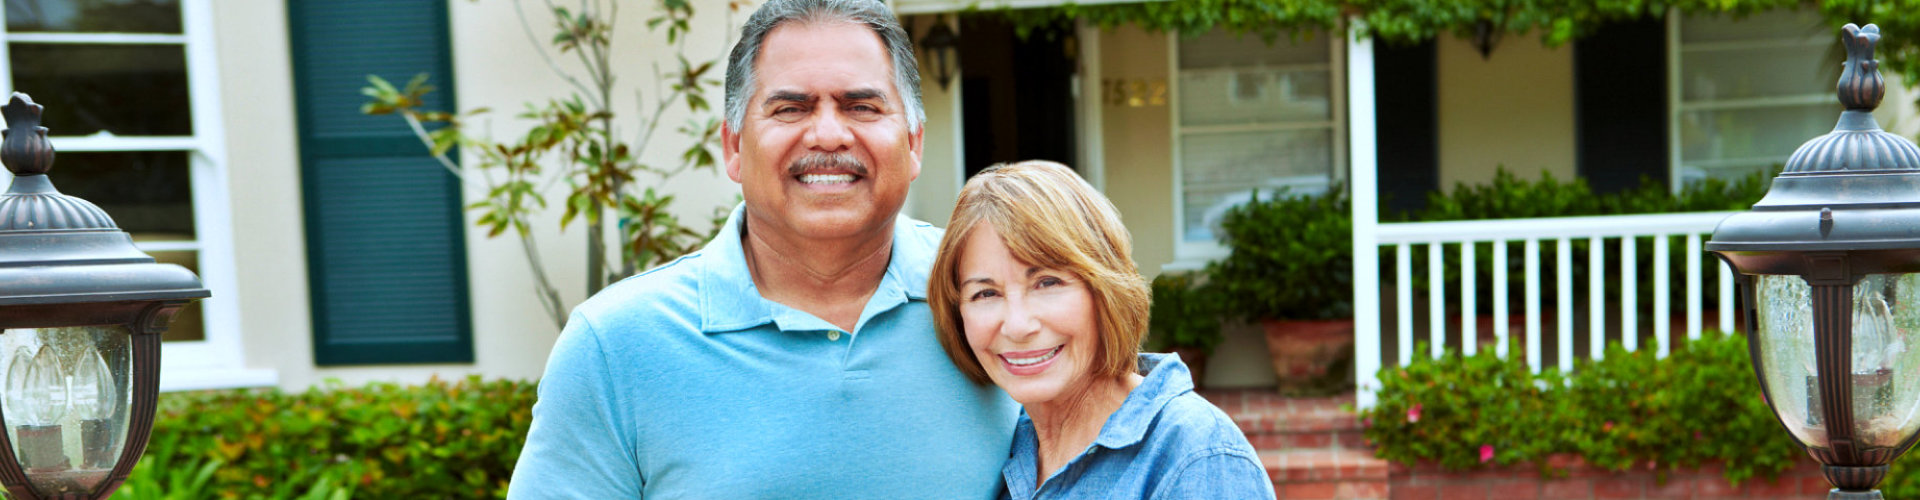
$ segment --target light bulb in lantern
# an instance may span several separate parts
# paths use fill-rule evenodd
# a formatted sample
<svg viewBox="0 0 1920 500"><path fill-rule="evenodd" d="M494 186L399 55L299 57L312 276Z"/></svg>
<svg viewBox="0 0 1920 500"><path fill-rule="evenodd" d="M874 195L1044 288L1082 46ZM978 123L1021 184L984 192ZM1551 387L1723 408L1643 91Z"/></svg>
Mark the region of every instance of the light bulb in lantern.
<svg viewBox="0 0 1920 500"><path fill-rule="evenodd" d="M68 389L65 370L51 348L43 343L23 370L16 368L8 374L8 387L21 390L8 390L5 405L17 408L15 412L23 424L16 427L18 455L24 467L34 470L63 470L69 468L69 461L64 453L60 420L65 417L68 407Z"/></svg>
<svg viewBox="0 0 1920 500"><path fill-rule="evenodd" d="M91 343L84 345L75 358L72 367L72 409L81 420L81 432L84 467L100 469L110 468L115 462L115 435L111 422L116 404L117 396L109 368L101 354Z"/></svg>
<svg viewBox="0 0 1920 500"><path fill-rule="evenodd" d="M56 425L67 415L69 394L66 376L66 371L49 345L42 345L35 354L24 373L26 389L22 395L21 402L23 422L28 425Z"/></svg>
<svg viewBox="0 0 1920 500"><path fill-rule="evenodd" d="M91 345L86 345L79 352L72 366L72 409L81 419L106 419L112 416L116 404L115 389L108 366L100 352Z"/></svg>
<svg viewBox="0 0 1920 500"><path fill-rule="evenodd" d="M1854 307L1852 321L1852 369L1856 375L1875 372L1893 368L1889 362L1898 354L1894 349L1904 350L1904 346L1898 343L1892 320L1892 313L1881 291L1884 287L1883 276L1868 276L1855 290Z"/></svg>
<svg viewBox="0 0 1920 500"><path fill-rule="evenodd" d="M3 411L6 421L16 423L21 422L20 409L14 398L13 394L24 394L27 389L26 384L25 370L30 363L33 353L25 347L19 347L7 358L5 382L5 392L0 394L4 399L0 401L0 411Z"/></svg>

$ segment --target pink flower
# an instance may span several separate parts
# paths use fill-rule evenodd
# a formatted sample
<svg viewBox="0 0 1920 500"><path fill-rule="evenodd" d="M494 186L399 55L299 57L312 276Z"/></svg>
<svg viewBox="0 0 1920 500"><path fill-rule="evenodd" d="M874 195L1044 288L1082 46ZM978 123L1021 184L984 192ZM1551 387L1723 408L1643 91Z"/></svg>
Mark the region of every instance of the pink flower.
<svg viewBox="0 0 1920 500"><path fill-rule="evenodd" d="M1610 432L1615 426L1614 422L1608 421L1603 424L1603 432Z"/></svg>
<svg viewBox="0 0 1920 500"><path fill-rule="evenodd" d="M1494 446L1483 444L1480 448L1480 462L1485 463L1490 462L1494 457L1495 453Z"/></svg>
<svg viewBox="0 0 1920 500"><path fill-rule="evenodd" d="M1412 423L1416 423L1420 420L1421 404L1416 403L1407 411L1407 422Z"/></svg>

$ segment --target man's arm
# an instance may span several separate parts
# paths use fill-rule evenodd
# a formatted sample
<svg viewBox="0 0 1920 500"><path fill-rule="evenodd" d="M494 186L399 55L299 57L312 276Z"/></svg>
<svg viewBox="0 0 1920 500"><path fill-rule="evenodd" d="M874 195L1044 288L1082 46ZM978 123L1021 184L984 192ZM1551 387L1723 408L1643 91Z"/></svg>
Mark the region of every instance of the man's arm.
<svg viewBox="0 0 1920 500"><path fill-rule="evenodd" d="M553 349L538 388L538 396L527 438L509 484L508 499L642 498L641 481L632 445L616 427L618 406L609 379L605 355L593 326L577 312L571 317Z"/></svg>

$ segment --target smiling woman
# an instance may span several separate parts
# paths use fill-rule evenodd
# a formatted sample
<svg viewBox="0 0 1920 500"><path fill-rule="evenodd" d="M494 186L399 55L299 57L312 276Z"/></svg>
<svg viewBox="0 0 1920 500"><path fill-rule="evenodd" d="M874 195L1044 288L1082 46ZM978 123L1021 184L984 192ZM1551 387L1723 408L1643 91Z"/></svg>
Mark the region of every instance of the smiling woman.
<svg viewBox="0 0 1920 500"><path fill-rule="evenodd" d="M1151 293L1132 261L1130 239L1111 202L1062 164L1041 161L992 166L969 181L961 193L929 278L929 299L941 343L960 371L978 383L994 382L1024 407L1015 432L1011 457L1003 468L1004 498L1274 498L1274 488L1248 441L1226 415L1193 392L1190 374L1177 356L1137 352L1147 324Z"/></svg>

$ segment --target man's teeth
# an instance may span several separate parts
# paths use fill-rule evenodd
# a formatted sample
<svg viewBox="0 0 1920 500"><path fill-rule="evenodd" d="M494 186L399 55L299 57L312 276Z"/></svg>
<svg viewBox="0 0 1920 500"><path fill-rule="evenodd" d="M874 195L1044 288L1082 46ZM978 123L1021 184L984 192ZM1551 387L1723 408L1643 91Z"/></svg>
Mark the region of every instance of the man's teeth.
<svg viewBox="0 0 1920 500"><path fill-rule="evenodd" d="M827 184L850 183L855 180L855 176L851 174L805 174L800 176L800 180L804 183L809 184Z"/></svg>
<svg viewBox="0 0 1920 500"><path fill-rule="evenodd" d="M1063 346L1052 349L1039 357L1021 358L1002 356L1008 363L1018 366L1027 366L1037 364L1051 359L1056 356Z"/></svg>

